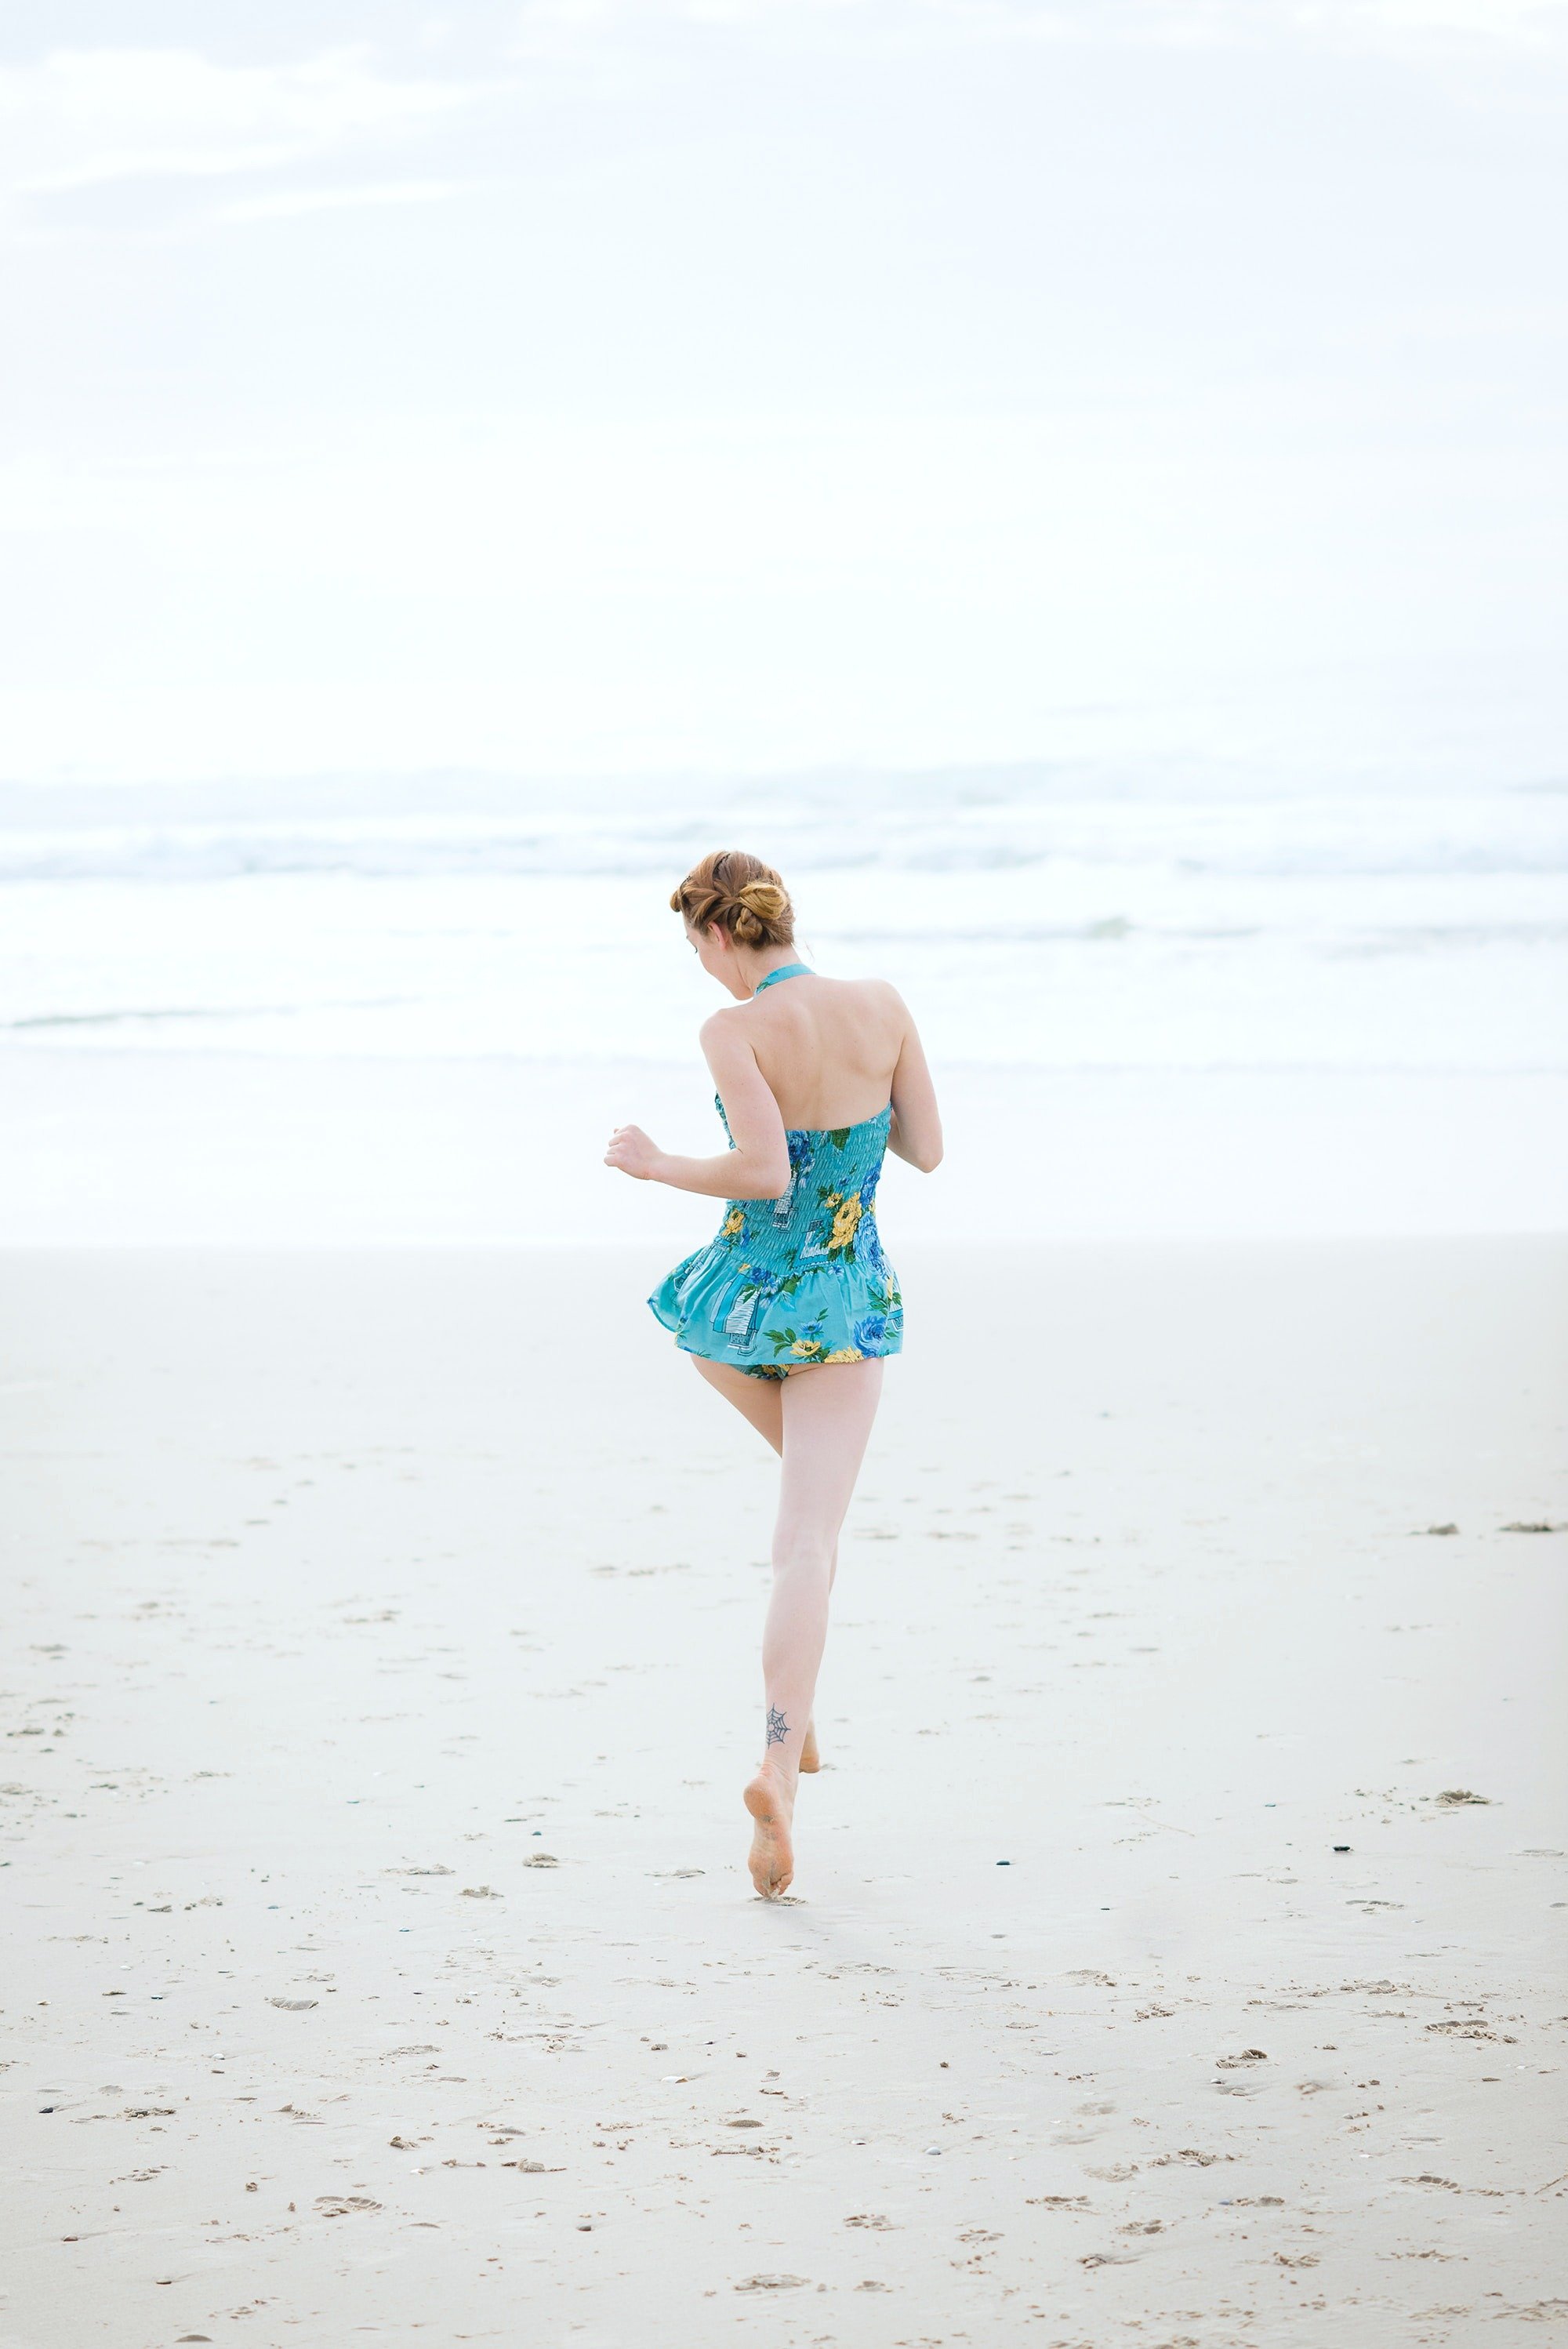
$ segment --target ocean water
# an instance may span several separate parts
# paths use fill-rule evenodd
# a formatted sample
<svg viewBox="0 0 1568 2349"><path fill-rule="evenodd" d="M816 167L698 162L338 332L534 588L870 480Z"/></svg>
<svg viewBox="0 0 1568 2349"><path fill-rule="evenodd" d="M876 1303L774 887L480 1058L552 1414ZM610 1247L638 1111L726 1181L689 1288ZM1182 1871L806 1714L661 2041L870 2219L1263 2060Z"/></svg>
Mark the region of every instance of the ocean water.
<svg viewBox="0 0 1568 2349"><path fill-rule="evenodd" d="M1267 1100L1280 1145L1248 1178L1271 1196L1240 1227L1505 1228L1554 1223L1568 1053L1568 786L1462 790L1372 781L1352 788L1044 768L908 777L820 776L768 783L514 784L483 779L0 794L0 1080L12 1104L0 1210L20 1237L168 1237L171 1201L208 1237L583 1237L565 1175L540 1184L541 1136L518 1105L547 1100L575 1150L645 1098L682 1117L706 1097L694 1031L716 999L667 907L669 887L705 848L743 843L778 863L793 886L805 956L828 972L892 978L914 1009L936 1069L992 1154L1073 1149L1085 1166L1150 1158L1146 1195L1130 1195L1116 1229L1205 1231L1238 1223L1212 1172ZM1451 1199L1402 1218L1398 1103L1405 1101L1424 1153L1454 1157ZM494 1193L443 1212L438 1195L453 1119L496 1164ZM1327 1122L1337 1157L1365 1155L1365 1205L1313 1213L1315 1143ZM1047 1237L1086 1220L1044 1177L1013 1184L1016 1228ZM1492 1133L1443 1142L1439 1103ZM970 1229L974 1205L955 1198L930 1229ZM640 1229L622 1205L604 1208L620 1237ZM1171 1154L1171 1116L1202 1149ZM524 1123L492 1133L489 1102ZM397 1148L372 1146L391 1114ZM418 1110L440 1099L439 1133Z"/></svg>
<svg viewBox="0 0 1568 2349"><path fill-rule="evenodd" d="M792 882L807 945L824 969L892 976L915 1006L938 1060L1034 1068L1559 1069L1568 1064L1568 788L1427 797L1407 788L1334 796L1189 796L1027 775L810 781L727 794L660 789L491 791L490 806L268 812L259 793L192 813L194 795L128 794L119 822L105 822L105 797L49 823L43 793L0 802L0 1030L9 1049L673 1060L690 1052L692 1019L708 999L665 905L670 885L704 848L737 840L771 856Z"/></svg>

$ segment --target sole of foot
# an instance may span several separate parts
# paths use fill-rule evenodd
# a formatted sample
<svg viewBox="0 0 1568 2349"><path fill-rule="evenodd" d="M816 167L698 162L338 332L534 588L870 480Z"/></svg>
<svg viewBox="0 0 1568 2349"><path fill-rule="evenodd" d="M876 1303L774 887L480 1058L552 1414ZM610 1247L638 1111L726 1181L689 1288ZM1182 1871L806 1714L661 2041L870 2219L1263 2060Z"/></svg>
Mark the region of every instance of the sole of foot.
<svg viewBox="0 0 1568 2349"><path fill-rule="evenodd" d="M775 1770L764 1764L746 1787L743 1799L753 1822L753 1839L748 1863L756 1891L764 1898L777 1898L788 1889L792 1878L791 1804Z"/></svg>

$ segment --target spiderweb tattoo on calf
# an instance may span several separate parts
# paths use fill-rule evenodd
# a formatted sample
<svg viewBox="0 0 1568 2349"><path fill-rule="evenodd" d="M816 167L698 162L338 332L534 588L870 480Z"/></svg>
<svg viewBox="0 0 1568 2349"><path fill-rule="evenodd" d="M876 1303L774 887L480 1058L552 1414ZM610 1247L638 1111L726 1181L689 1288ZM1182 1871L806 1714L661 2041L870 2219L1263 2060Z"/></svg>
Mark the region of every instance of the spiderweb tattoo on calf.
<svg viewBox="0 0 1568 2349"><path fill-rule="evenodd" d="M767 1743L769 1748L775 1743L783 1743L789 1734L789 1725L782 1712L773 1707L769 1708Z"/></svg>

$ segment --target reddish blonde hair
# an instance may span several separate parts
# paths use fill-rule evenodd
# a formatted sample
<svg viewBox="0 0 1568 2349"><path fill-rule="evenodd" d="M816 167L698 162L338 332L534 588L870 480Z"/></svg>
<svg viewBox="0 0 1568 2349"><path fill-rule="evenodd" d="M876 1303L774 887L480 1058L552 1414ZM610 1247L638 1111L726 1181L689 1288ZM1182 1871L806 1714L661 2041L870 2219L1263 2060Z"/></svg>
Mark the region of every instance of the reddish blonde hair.
<svg viewBox="0 0 1568 2349"><path fill-rule="evenodd" d="M702 932L717 925L723 927L738 944L752 947L788 946L793 941L793 908L779 873L745 851L730 850L710 854L696 864L670 896L671 909L680 913L688 926Z"/></svg>

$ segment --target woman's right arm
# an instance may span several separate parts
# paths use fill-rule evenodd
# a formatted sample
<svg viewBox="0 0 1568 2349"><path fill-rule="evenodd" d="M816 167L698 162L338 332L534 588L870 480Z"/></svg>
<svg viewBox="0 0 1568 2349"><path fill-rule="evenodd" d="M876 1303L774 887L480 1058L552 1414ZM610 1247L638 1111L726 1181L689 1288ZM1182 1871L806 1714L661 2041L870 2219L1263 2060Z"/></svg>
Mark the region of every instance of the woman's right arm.
<svg viewBox="0 0 1568 2349"><path fill-rule="evenodd" d="M887 1146L894 1154L924 1173L934 1171L944 1155L943 1133L934 1085L914 1021L904 1009L905 1030L892 1085L892 1113Z"/></svg>
<svg viewBox="0 0 1568 2349"><path fill-rule="evenodd" d="M734 1147L701 1159L665 1154L638 1126L618 1128L611 1139L604 1164L636 1179L655 1181L698 1195L724 1198L778 1198L787 1190L790 1174L788 1139L776 1100L760 1072L739 1015L733 1010L713 1014L701 1030L701 1043L725 1109Z"/></svg>

